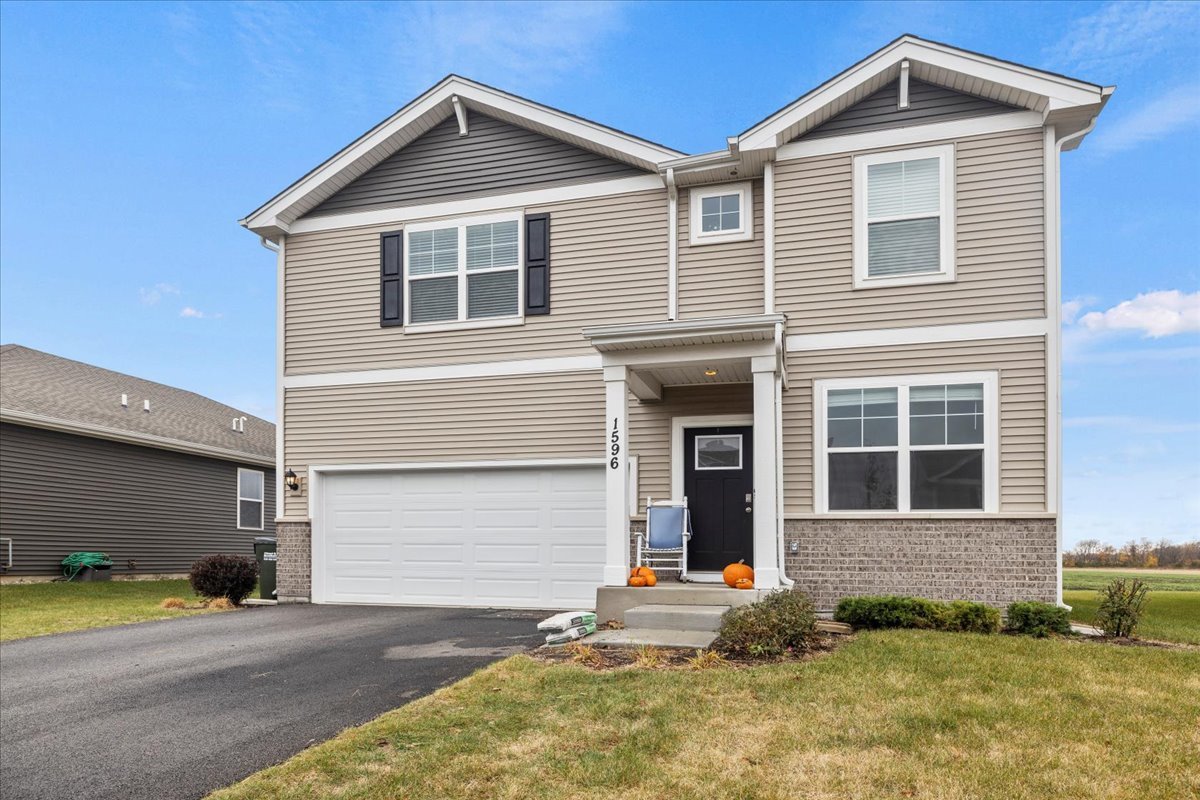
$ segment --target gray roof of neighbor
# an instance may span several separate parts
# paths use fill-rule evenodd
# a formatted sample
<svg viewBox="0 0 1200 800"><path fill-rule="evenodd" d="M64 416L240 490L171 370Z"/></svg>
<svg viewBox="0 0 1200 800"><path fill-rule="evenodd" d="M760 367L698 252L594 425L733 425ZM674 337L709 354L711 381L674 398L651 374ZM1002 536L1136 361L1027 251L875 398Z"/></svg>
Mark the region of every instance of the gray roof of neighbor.
<svg viewBox="0 0 1200 800"><path fill-rule="evenodd" d="M70 431L233 460L243 457L258 464L274 461L276 425L192 392L149 381L10 343L0 347L0 417L5 421ZM233 430L233 419L245 416L244 432ZM127 395L128 407L121 406L121 394ZM150 412L144 410L144 400L150 400Z"/></svg>

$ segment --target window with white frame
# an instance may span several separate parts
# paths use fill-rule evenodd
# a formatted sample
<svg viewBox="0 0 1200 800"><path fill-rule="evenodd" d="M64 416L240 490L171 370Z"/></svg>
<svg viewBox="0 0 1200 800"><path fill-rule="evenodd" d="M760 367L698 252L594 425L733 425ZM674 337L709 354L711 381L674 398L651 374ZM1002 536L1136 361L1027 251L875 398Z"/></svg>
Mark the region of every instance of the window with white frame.
<svg viewBox="0 0 1200 800"><path fill-rule="evenodd" d="M856 156L854 163L854 275L856 288L954 280L954 238L953 145L931 147Z"/></svg>
<svg viewBox="0 0 1200 800"><path fill-rule="evenodd" d="M751 183L742 183L703 187L695 187L690 190L689 240L691 244L700 244L750 240L753 234Z"/></svg>
<svg viewBox="0 0 1200 800"><path fill-rule="evenodd" d="M415 325L519 318L521 282L520 257L521 234L520 215L513 215L418 224L406 227L405 271L408 288L407 324Z"/></svg>
<svg viewBox="0 0 1200 800"><path fill-rule="evenodd" d="M995 373L958 373L950 374L817 382L819 416L817 428L818 508L830 512L998 511L997 379Z"/></svg>
<svg viewBox="0 0 1200 800"><path fill-rule="evenodd" d="M264 490L265 486L264 472L260 471L239 468L237 472L237 528L244 530L263 530L265 509Z"/></svg>

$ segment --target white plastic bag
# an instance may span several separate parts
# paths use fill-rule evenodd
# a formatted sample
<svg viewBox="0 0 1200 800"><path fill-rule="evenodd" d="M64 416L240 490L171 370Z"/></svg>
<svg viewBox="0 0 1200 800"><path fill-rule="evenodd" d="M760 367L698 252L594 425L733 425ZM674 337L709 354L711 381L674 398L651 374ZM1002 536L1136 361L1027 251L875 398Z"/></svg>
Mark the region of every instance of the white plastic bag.
<svg viewBox="0 0 1200 800"><path fill-rule="evenodd" d="M564 631L573 627L590 625L595 626L596 620L596 614L588 611L569 611L552 616L537 624L538 631Z"/></svg>
<svg viewBox="0 0 1200 800"><path fill-rule="evenodd" d="M546 644L560 644L576 640L595 632L596 626L594 622L589 624L573 627L561 632L550 633L546 638Z"/></svg>

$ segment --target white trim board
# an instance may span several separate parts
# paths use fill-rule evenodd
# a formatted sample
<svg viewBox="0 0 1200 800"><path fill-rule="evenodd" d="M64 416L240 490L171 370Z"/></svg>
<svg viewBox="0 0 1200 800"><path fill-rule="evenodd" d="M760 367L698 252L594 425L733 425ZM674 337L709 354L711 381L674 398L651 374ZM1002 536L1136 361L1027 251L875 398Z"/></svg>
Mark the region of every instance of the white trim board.
<svg viewBox="0 0 1200 800"><path fill-rule="evenodd" d="M653 190L665 190L662 179L657 174L637 176L556 187L403 207L302 218L289 225L289 234L317 232L376 225L398 225L411 222L510 210L520 211L533 206Z"/></svg>
<svg viewBox="0 0 1200 800"><path fill-rule="evenodd" d="M291 389L388 383L398 383L490 377L601 370L601 358L599 354L509 361L497 361L360 371L295 375L283 377L283 388Z"/></svg>
<svg viewBox="0 0 1200 800"><path fill-rule="evenodd" d="M930 343L1044 336L1050 333L1049 321L1043 317L1030 319L915 327L804 334L794 334L786 337L786 348L788 352L795 352Z"/></svg>
<svg viewBox="0 0 1200 800"><path fill-rule="evenodd" d="M933 123L900 128L799 141L783 145L777 150L776 161L785 161L824 155L864 150L895 148L925 143L1019 130L1042 128L1043 114L1032 111L1020 111L947 122Z"/></svg>

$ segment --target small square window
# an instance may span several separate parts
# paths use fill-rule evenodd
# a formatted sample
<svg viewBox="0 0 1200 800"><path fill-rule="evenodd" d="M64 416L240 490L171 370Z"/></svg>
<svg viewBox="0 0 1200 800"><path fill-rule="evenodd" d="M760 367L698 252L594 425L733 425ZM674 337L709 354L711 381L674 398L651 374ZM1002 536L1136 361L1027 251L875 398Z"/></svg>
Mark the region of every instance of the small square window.
<svg viewBox="0 0 1200 800"><path fill-rule="evenodd" d="M702 470L742 469L742 435L698 435L695 439L695 469Z"/></svg>
<svg viewBox="0 0 1200 800"><path fill-rule="evenodd" d="M751 239L753 233L748 214L751 207L750 183L726 184L713 187L696 187L691 190L691 208L689 226L690 233L689 238L691 244L700 244L746 240Z"/></svg>

